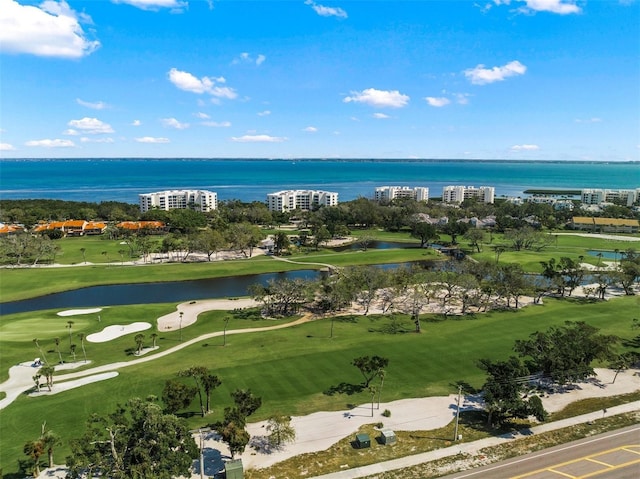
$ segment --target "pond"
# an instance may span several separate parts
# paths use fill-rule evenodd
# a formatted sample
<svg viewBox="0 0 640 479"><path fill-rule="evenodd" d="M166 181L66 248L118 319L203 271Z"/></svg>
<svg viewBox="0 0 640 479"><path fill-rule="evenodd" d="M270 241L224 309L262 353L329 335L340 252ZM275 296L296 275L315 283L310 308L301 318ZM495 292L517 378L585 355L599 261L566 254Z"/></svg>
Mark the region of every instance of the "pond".
<svg viewBox="0 0 640 479"><path fill-rule="evenodd" d="M118 305L182 302L191 300L225 298L247 296L249 286L258 283L266 285L269 280L288 279L315 280L329 273L310 269L284 272L193 280L94 286L17 301L0 303L0 315L12 314L47 309L60 309L98 307ZM387 270L417 263L393 263L394 264L371 265ZM432 267L435 261L421 261L416 264L426 268Z"/></svg>
<svg viewBox="0 0 640 479"><path fill-rule="evenodd" d="M624 256L624 252L607 251L593 250L587 250L587 254L591 256L600 257L604 260L621 260Z"/></svg>
<svg viewBox="0 0 640 479"><path fill-rule="evenodd" d="M285 272L193 280L147 283L140 283L94 286L17 301L0 303L0 315L10 314L47 309L61 308L59 309L150 303L181 302L190 300L224 298L246 296L249 286L258 283L265 284L272 279L317 279L324 273L314 270L300 270Z"/></svg>

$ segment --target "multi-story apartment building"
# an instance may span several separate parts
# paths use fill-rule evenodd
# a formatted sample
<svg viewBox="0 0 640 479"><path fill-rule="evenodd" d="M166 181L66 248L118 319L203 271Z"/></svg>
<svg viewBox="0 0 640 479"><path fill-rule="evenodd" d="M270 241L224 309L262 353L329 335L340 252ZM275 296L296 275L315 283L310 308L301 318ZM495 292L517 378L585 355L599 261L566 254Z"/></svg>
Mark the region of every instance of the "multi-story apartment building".
<svg viewBox="0 0 640 479"><path fill-rule="evenodd" d="M204 190L167 190L163 191L143 194L139 194L139 201L140 211L143 213L154 208L165 210L178 209L193 209L197 211L206 212L217 209L217 193Z"/></svg>
<svg viewBox="0 0 640 479"><path fill-rule="evenodd" d="M495 187L483 186L478 187L472 186L467 186L452 185L443 187L442 201L445 203L462 203L465 199L476 198L481 202L490 204L494 203L495 191Z"/></svg>
<svg viewBox="0 0 640 479"><path fill-rule="evenodd" d="M640 188L635 189L621 189L617 190L603 189L583 189L581 192L581 199L583 204L588 205L598 205L604 203L621 203L627 206L632 206L640 200Z"/></svg>
<svg viewBox="0 0 640 479"><path fill-rule="evenodd" d="M400 199L409 198L414 200L427 202L429 198L429 189L426 187L413 187L413 188L406 186L382 186L380 187L376 187L374 195L374 200L381 202L389 202L395 199Z"/></svg>
<svg viewBox="0 0 640 479"><path fill-rule="evenodd" d="M311 190L286 190L268 194L266 202L269 211L279 211L277 212L291 211L297 209L305 211L309 211L316 207L323 206L336 206L338 203L338 193L325 191Z"/></svg>

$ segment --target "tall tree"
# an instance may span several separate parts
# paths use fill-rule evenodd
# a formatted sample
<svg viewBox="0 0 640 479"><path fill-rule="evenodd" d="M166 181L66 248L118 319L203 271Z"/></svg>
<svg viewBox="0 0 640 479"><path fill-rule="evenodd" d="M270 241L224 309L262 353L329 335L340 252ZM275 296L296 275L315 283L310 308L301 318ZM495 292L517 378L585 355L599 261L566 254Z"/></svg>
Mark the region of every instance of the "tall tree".
<svg viewBox="0 0 640 479"><path fill-rule="evenodd" d="M24 454L30 458L32 462L32 474L34 478L39 477L40 473L40 458L44 453L44 447L43 443L39 439L34 441L29 441L24 445L23 450Z"/></svg>
<svg viewBox="0 0 640 479"><path fill-rule="evenodd" d="M59 337L55 337L57 338L54 338L55 350L57 353L59 357L59 364L61 364L64 362L61 355L60 346L60 342L61 342Z"/></svg>
<svg viewBox="0 0 640 479"><path fill-rule="evenodd" d="M165 406L165 412L172 414L174 414L183 409L187 408L197 393L197 389L194 387L186 385L179 381L172 379L165 381L165 384L162 395L162 400Z"/></svg>
<svg viewBox="0 0 640 479"><path fill-rule="evenodd" d="M82 333L78 333L78 339L79 337L81 344L81 348L83 353L84 359L85 364L87 361L86 351L84 342L85 338L85 334L81 332Z"/></svg>
<svg viewBox="0 0 640 479"><path fill-rule="evenodd" d="M139 356L143 348L144 344L145 335L141 333L138 333L134 338L134 339L136 343L136 349L137 347L136 354Z"/></svg>
<svg viewBox="0 0 640 479"><path fill-rule="evenodd" d="M527 340L519 340L515 342L514 350L522 356L528 358L529 369L536 372L541 372L561 384L584 379L595 374L592 364L596 359L605 360L615 357L611 349L620 338L599 334L599 329L582 322L573 322L567 321L564 326L550 328L545 332L536 332L531 334Z"/></svg>
<svg viewBox="0 0 640 479"><path fill-rule="evenodd" d="M388 365L389 359L375 355L373 356L363 356L355 358L352 362L352 365L358 368L364 379L364 387L368 388L372 379L379 375L380 370L385 369Z"/></svg>
<svg viewBox="0 0 640 479"><path fill-rule="evenodd" d="M70 320L68 321L67 322L67 326L66 326L69 331L69 344L71 347L72 339L72 335L71 337L72 332L72 328L74 324L74 321Z"/></svg>
<svg viewBox="0 0 640 479"><path fill-rule="evenodd" d="M266 429L269 433L268 439L269 443L272 447L279 448L286 443L295 441L296 436L295 430L291 425L291 417L283 415L275 415L268 418Z"/></svg>
<svg viewBox="0 0 640 479"><path fill-rule="evenodd" d="M46 429L46 421L42 426L40 439L39 439L43 446L43 450L47 453L48 461L48 467L50 468L54 467L54 449L58 446L62 444L61 438L55 432Z"/></svg>
<svg viewBox="0 0 640 479"><path fill-rule="evenodd" d="M523 399L529 373L525 365L517 358L512 356L506 361L493 361L486 359L480 360L478 366L487 373L487 379L483 387L485 408L488 414L486 422L490 425L496 423L500 424L512 418L525 418L534 412L538 415L540 419L544 419L545 414L544 409L540 410L534 402L535 408L531 408L528 400Z"/></svg>
<svg viewBox="0 0 640 479"><path fill-rule="evenodd" d="M411 236L412 236L420 240L421 244L420 247L422 248L433 240L437 240L439 237L436 227L430 223L423 221L413 221L411 228Z"/></svg>
<svg viewBox="0 0 640 479"><path fill-rule="evenodd" d="M44 366L40 369L39 373L43 376L45 377L48 390L51 391L53 386L53 376L55 372L55 371L54 367L50 366Z"/></svg>
<svg viewBox="0 0 640 479"><path fill-rule="evenodd" d="M114 479L128 479L132 478L147 479L171 479L178 476L191 476L192 461L198 457L198 448L185 422L172 414L164 414L160 406L152 400L133 398L124 406L119 406L115 412L104 416L93 414L87 422L86 429L82 437L71 441L72 454L66 458L70 479L97 475Z"/></svg>
<svg viewBox="0 0 640 479"><path fill-rule="evenodd" d="M234 407L225 407L223 420L215 423L212 426L221 436L228 445L233 459L236 454L242 453L249 441L249 435L246 429L246 421L247 417L254 413L261 405L261 398L254 396L250 390L244 390L238 389L231 393L234 403Z"/></svg>
<svg viewBox="0 0 640 479"><path fill-rule="evenodd" d="M201 416L203 417L210 412L210 395L213 390L221 384L220 380L217 376L210 374L206 367L200 366L193 366L185 370L179 371L178 376L185 377L190 377L194 380L199 400L201 412ZM206 404L203 398L203 393L206 398Z"/></svg>

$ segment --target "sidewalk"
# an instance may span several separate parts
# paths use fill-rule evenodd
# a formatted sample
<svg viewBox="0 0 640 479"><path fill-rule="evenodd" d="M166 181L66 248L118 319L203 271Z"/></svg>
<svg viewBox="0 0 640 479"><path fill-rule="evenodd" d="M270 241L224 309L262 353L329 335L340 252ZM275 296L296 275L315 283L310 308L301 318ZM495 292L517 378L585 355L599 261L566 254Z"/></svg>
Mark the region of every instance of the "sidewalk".
<svg viewBox="0 0 640 479"><path fill-rule="evenodd" d="M518 433L484 439L472 442L457 444L449 447L384 462L319 476L314 476L309 479L354 479L408 467L460 454L471 455L484 448L499 445L519 438L528 437L532 434L538 434L603 418L603 411L598 411L554 422L546 423ZM629 403L607 409L606 415L611 416L640 410L640 401Z"/></svg>

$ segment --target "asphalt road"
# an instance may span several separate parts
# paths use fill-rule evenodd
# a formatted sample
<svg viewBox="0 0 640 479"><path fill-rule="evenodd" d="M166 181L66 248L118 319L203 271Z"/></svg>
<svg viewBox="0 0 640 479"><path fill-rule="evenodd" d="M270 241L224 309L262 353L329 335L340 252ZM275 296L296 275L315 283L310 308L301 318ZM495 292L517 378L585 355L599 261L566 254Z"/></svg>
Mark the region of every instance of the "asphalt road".
<svg viewBox="0 0 640 479"><path fill-rule="evenodd" d="M445 479L573 479L588 477L600 479L640 479L640 426L636 425L558 446L483 467L446 476Z"/></svg>

